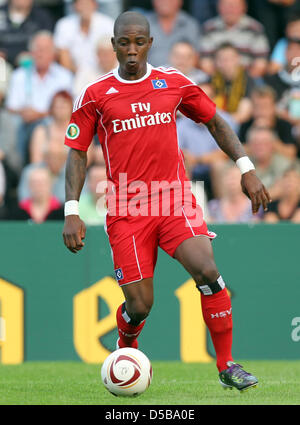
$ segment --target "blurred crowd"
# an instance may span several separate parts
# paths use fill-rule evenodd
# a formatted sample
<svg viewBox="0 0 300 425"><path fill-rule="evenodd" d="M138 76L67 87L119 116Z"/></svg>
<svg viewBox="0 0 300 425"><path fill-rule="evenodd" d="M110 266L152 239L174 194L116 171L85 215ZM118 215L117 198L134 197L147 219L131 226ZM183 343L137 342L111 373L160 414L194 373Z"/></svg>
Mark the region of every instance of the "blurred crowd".
<svg viewBox="0 0 300 425"><path fill-rule="evenodd" d="M110 42L114 20L123 10L136 10L147 15L154 40L148 61L154 66L173 66L190 78L216 103L218 112L239 136L248 155L255 165L258 175L271 194L272 200L268 212L259 211L256 217L252 215L250 201L241 191L239 170L218 147L205 125L196 123L178 114L178 140L184 155L188 176L193 182L204 181L204 211L207 222L225 223L274 222L283 221L300 222L300 0L101 0L0 0L0 220L32 220L38 223L48 220L63 219L65 165L68 151L64 144L64 136L72 110L72 104L84 86L118 65ZM81 217L88 224L103 224L106 211L102 193L97 190L97 184L105 179L105 165L99 142L96 136L88 152L88 174L79 205Z"/></svg>

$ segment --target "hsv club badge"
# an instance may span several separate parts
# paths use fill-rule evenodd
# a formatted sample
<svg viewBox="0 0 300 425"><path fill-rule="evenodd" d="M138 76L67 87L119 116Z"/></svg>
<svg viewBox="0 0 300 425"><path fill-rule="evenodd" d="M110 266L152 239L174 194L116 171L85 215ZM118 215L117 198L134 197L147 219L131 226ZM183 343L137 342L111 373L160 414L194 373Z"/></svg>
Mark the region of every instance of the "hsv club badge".
<svg viewBox="0 0 300 425"><path fill-rule="evenodd" d="M168 87L165 79L158 79L154 80L151 80L152 84L154 89L159 89L166 88Z"/></svg>

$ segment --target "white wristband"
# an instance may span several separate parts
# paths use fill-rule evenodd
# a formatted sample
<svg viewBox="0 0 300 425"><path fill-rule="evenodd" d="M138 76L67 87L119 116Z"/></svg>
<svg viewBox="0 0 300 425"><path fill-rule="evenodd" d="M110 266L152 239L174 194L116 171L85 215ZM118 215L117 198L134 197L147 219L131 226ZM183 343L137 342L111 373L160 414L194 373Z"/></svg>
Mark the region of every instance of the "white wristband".
<svg viewBox="0 0 300 425"><path fill-rule="evenodd" d="M66 202L65 203L64 210L64 214L65 216L72 215L79 215L79 202L76 200L70 200Z"/></svg>
<svg viewBox="0 0 300 425"><path fill-rule="evenodd" d="M239 158L236 162L236 164L240 171L242 175L247 172L255 169L254 165L251 161L248 156L246 156Z"/></svg>

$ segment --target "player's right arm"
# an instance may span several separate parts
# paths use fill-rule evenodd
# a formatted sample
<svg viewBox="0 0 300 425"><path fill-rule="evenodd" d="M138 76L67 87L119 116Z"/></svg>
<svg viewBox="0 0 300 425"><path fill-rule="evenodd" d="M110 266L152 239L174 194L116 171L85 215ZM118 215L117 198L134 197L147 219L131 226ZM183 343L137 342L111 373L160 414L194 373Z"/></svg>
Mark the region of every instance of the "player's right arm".
<svg viewBox="0 0 300 425"><path fill-rule="evenodd" d="M71 148L68 155L66 166L66 177L65 181L66 195L66 202L73 200L79 201L80 196L85 180L86 175L87 153L86 151L82 151ZM71 252L76 253L83 248L84 244L83 240L85 237L86 229L84 223L77 214L66 215L63 233L64 244Z"/></svg>
<svg viewBox="0 0 300 425"><path fill-rule="evenodd" d="M85 180L86 175L87 157L87 151L93 138L98 118L96 111L94 95L88 90L84 89L82 93L76 100L74 104L74 108L66 134L65 144L71 148L68 155L66 166L65 189L66 189L65 222L63 232L63 237L65 245L71 252L76 253L83 248L86 230L85 225L79 216L78 203Z"/></svg>

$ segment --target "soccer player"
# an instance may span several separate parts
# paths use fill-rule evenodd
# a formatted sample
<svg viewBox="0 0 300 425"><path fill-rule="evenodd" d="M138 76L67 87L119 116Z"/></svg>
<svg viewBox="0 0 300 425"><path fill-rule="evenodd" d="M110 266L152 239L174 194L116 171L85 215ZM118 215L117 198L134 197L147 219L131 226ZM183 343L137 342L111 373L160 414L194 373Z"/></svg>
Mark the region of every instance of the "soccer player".
<svg viewBox="0 0 300 425"><path fill-rule="evenodd" d="M232 340L232 308L225 284L215 264L211 241L216 235L208 230L200 209L191 193L183 199L178 194L178 188L186 188L187 179L182 156L177 142L176 125L176 114L177 110L195 121L204 123L216 140L220 148L240 167L242 188L252 201L253 214L262 206L266 210L271 198L257 177L253 166L236 135L216 112L215 105L198 86L174 68L154 67L147 63L147 55L152 43L148 22L143 15L133 12L123 12L115 22L112 43L120 66L86 87L76 101L66 135L65 143L70 147L66 168L66 188L65 221L63 233L64 243L71 252L76 253L84 247L85 225L79 216L78 202L86 174L87 151L96 130L102 147L107 169L108 193L107 231L111 247L116 278L124 293L125 301L117 310L117 323L119 335L116 348L138 347L137 338L142 330L153 303L153 274L159 246L183 265L193 278L201 294L202 312L215 348L220 382L225 388L244 390L257 384L257 379L233 361L231 352ZM174 188L174 196L167 214L163 204L170 185ZM132 208L139 193L140 210ZM157 186L156 182L164 182L167 186Z"/></svg>

